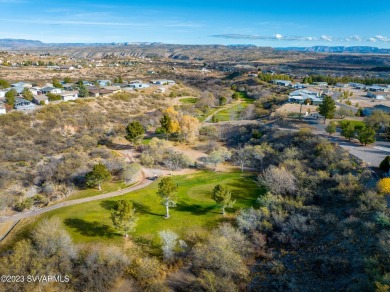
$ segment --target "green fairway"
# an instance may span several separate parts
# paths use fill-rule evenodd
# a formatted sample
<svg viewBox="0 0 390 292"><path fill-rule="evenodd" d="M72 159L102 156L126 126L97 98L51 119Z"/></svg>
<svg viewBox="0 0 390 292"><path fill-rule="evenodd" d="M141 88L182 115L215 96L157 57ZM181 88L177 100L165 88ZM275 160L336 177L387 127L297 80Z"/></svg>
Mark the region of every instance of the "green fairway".
<svg viewBox="0 0 390 292"><path fill-rule="evenodd" d="M138 242L155 245L158 236L158 232L162 230L167 229L177 232L180 236L187 236L191 233L200 233L215 226L225 218L220 213L220 209L210 197L213 187L219 183L229 187L232 192L232 197L238 201L232 209L226 211L231 214L241 208L246 208L252 206L257 198L262 192L256 185L252 176L248 174L243 177L237 172L230 173L198 172L193 174L173 177L174 181L178 184L178 199L177 206L171 209L171 218L164 219L165 209L160 203L160 199L156 194L158 181L146 188L121 196L109 199L91 202L59 209L47 213L42 217L49 217L56 216L62 219L68 231L76 243L103 242L120 243L123 237L114 230L110 218L111 211L116 205L116 201L124 199L131 200L136 209L139 218L136 230L131 236Z"/></svg>
<svg viewBox="0 0 390 292"><path fill-rule="evenodd" d="M110 181L102 184L102 190L100 191L96 188L92 188L83 190L79 190L77 191L73 194L65 199L65 201L74 200L84 198L91 197L111 192L115 191L131 186L131 184L127 185L123 182L114 182Z"/></svg>
<svg viewBox="0 0 390 292"><path fill-rule="evenodd" d="M181 98L180 101L181 103L190 104L196 104L194 103L198 102L199 99L198 98L194 98L190 97L188 98Z"/></svg>
<svg viewBox="0 0 390 292"><path fill-rule="evenodd" d="M240 98L239 96L240 104L234 106L227 109L221 111L216 114L218 121L222 121L238 120L239 118L239 113L244 109L250 104L253 104L254 100L255 99L250 98L245 94L247 93L239 92Z"/></svg>
<svg viewBox="0 0 390 292"><path fill-rule="evenodd" d="M247 104L243 103L221 111L217 113L217 119L222 122L224 121L237 120L239 115L240 111L247 107Z"/></svg>
<svg viewBox="0 0 390 292"><path fill-rule="evenodd" d="M199 121L202 122L209 116L213 114L221 108L219 107L212 107L214 108L209 108L209 110L205 113L200 114L198 117Z"/></svg>

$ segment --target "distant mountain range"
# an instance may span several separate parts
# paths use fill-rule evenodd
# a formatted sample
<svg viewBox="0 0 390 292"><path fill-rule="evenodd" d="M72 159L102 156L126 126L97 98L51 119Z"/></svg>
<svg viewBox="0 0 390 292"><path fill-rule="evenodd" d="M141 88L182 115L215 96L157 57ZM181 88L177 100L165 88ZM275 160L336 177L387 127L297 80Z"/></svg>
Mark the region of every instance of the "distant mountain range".
<svg viewBox="0 0 390 292"><path fill-rule="evenodd" d="M128 42L122 43L114 43L116 42L110 43L44 43L38 40L14 39L0 39L0 50L17 50L33 48L47 48L60 47L58 48L65 47L89 47L112 46L127 46L131 45L146 46L159 45L163 43L155 42L136 42L132 43Z"/></svg>
<svg viewBox="0 0 390 292"><path fill-rule="evenodd" d="M308 52L329 53L346 53L367 54L390 54L390 49L381 49L376 47L364 46L352 46L348 47L344 46L314 46L312 47L288 47L276 48L277 50L290 51Z"/></svg>
<svg viewBox="0 0 390 292"><path fill-rule="evenodd" d="M84 47L121 46L131 46L148 47L153 46L157 47L165 44L156 42L137 42L129 43L131 42L117 43L44 43L38 40L14 39L0 39L0 50L15 50L32 49L49 48ZM308 52L327 53L338 53L361 54L390 54L390 49L383 49L375 47L365 46L353 46L349 47L343 46L314 46L312 47L285 47L275 48L275 50L288 51ZM233 45L227 45L226 47L241 49L257 48L252 44L235 44Z"/></svg>

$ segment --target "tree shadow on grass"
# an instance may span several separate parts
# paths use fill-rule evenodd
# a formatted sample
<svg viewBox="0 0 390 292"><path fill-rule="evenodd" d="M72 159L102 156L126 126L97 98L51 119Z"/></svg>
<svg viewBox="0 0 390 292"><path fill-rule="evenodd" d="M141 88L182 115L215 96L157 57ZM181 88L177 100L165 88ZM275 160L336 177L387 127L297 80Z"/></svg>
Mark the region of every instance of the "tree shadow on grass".
<svg viewBox="0 0 390 292"><path fill-rule="evenodd" d="M133 204L134 209L135 207L136 213L147 214L158 216L163 216L165 215L158 214L151 212L151 208L150 207L138 202L132 201L130 200ZM100 203L103 208L109 211L115 210L117 207L118 201L110 200L105 200Z"/></svg>
<svg viewBox="0 0 390 292"><path fill-rule="evenodd" d="M178 202L175 209L178 211L190 212L195 215L204 215L207 213L217 213L215 214L219 213L215 211L210 211L216 208L215 207L215 206L204 207L200 205L196 204L191 204L191 205L186 203L180 202L179 204Z"/></svg>
<svg viewBox="0 0 390 292"><path fill-rule="evenodd" d="M76 232L77 232L84 236L93 237L97 237L112 238L118 236L120 236L113 228L105 224L96 221L92 222L89 222L82 219L72 218L69 218L65 219L64 224L69 227L76 230Z"/></svg>
<svg viewBox="0 0 390 292"><path fill-rule="evenodd" d="M101 207L103 207L105 209L110 211L116 208L117 206L117 201L109 200L105 200L100 203Z"/></svg>

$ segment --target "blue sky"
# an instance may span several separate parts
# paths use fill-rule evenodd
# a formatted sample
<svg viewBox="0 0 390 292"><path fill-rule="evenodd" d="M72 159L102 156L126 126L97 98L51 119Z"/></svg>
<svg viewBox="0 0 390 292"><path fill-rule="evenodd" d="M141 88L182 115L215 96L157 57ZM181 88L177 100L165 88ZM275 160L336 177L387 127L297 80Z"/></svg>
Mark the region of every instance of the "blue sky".
<svg viewBox="0 0 390 292"><path fill-rule="evenodd" d="M266 1L255 0L227 1L213 0L145 1L76 1L72 0L58 1L0 0L0 38L19 38L39 40L46 42L157 42L185 44L253 44L261 46L283 47L287 46L340 45L348 46L357 45L367 45L385 48L390 48L390 0L378 0L364 1L360 0L296 1L292 0Z"/></svg>

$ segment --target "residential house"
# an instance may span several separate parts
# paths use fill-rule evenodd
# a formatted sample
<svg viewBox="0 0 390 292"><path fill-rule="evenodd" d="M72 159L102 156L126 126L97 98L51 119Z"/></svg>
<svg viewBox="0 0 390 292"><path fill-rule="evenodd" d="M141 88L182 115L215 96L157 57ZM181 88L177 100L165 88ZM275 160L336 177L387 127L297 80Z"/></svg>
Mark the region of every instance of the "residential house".
<svg viewBox="0 0 390 292"><path fill-rule="evenodd" d="M35 109L35 104L25 99L16 97L14 107L17 110L23 110L21 111L27 110L31 110Z"/></svg>
<svg viewBox="0 0 390 292"><path fill-rule="evenodd" d="M62 70L66 70L70 71L75 70L75 67L71 66L63 65L65 66L60 66L59 69Z"/></svg>
<svg viewBox="0 0 390 292"><path fill-rule="evenodd" d="M49 104L49 99L46 95L42 95L43 94L39 95L34 95L33 98L32 102L38 105L47 104Z"/></svg>
<svg viewBox="0 0 390 292"><path fill-rule="evenodd" d="M28 89L32 92L33 95L37 95L41 94L41 88L39 87L33 87Z"/></svg>
<svg viewBox="0 0 390 292"><path fill-rule="evenodd" d="M366 89L366 85L359 83L351 82L347 83L353 88L358 89Z"/></svg>
<svg viewBox="0 0 390 292"><path fill-rule="evenodd" d="M19 86L17 87L13 87L5 89L8 90L6 91L14 90L19 94L21 94L23 92L24 88L24 87Z"/></svg>
<svg viewBox="0 0 390 292"><path fill-rule="evenodd" d="M47 93L56 94L61 94L62 91L61 88L57 88L48 86L41 89L42 94L49 94Z"/></svg>
<svg viewBox="0 0 390 292"><path fill-rule="evenodd" d="M348 88L349 86L349 84L345 83L338 83L334 86L342 88Z"/></svg>
<svg viewBox="0 0 390 292"><path fill-rule="evenodd" d="M107 86L102 89L104 89L112 91L113 95L115 93L117 93L121 91L121 87L119 86Z"/></svg>
<svg viewBox="0 0 390 292"><path fill-rule="evenodd" d="M320 92L311 91L307 90L303 89L305 90L297 90L290 93L289 96L288 101L292 103L302 103L306 101L306 100L310 100L313 104L313 105L317 105L321 103L322 103L323 100L321 96Z"/></svg>
<svg viewBox="0 0 390 292"><path fill-rule="evenodd" d="M0 116L2 114L6 114L6 109L4 105L2 104L0 104Z"/></svg>
<svg viewBox="0 0 390 292"><path fill-rule="evenodd" d="M67 91L69 92L64 92L60 94L62 100L65 101L69 101L78 99L78 91Z"/></svg>
<svg viewBox="0 0 390 292"><path fill-rule="evenodd" d="M67 91L71 91L75 88L75 84L73 83L66 83L62 84L64 90Z"/></svg>
<svg viewBox="0 0 390 292"><path fill-rule="evenodd" d="M383 105L379 104L381 105L376 105L373 107L368 107L363 109L363 115L365 116L369 116L371 115L373 111L382 111L386 113L390 114L390 107L388 106Z"/></svg>
<svg viewBox="0 0 390 292"><path fill-rule="evenodd" d="M324 86L322 87L328 86L328 83L326 82L314 82L313 85L320 86Z"/></svg>
<svg viewBox="0 0 390 292"><path fill-rule="evenodd" d="M159 80L151 80L150 83L158 85L166 85L175 84L175 81L171 80L161 79L157 79Z"/></svg>
<svg viewBox="0 0 390 292"><path fill-rule="evenodd" d="M374 92L368 91L367 93L367 97L375 99L382 100L390 97L390 93L388 92Z"/></svg>
<svg viewBox="0 0 390 292"><path fill-rule="evenodd" d="M146 88L150 87L150 85L145 83L140 82L134 83L132 82L125 87L129 87L135 89L139 89Z"/></svg>
<svg viewBox="0 0 390 292"><path fill-rule="evenodd" d="M288 80L272 80L271 83L275 85L283 86L287 87L288 85L289 87L292 82Z"/></svg>
<svg viewBox="0 0 390 292"><path fill-rule="evenodd" d="M31 88L32 86L32 84L31 83L23 82L18 82L10 85L12 86L10 87L14 87Z"/></svg>
<svg viewBox="0 0 390 292"><path fill-rule="evenodd" d="M300 83L298 83L292 84L291 82L290 86L295 89L302 89L306 87L306 86Z"/></svg>
<svg viewBox="0 0 390 292"><path fill-rule="evenodd" d="M371 85L373 86L369 86L368 89L367 87L368 91L375 92L388 92L389 90L388 88L383 86L377 85Z"/></svg>
<svg viewBox="0 0 390 292"><path fill-rule="evenodd" d="M109 80L97 80L97 84L101 87L109 86L111 85L111 81Z"/></svg>
<svg viewBox="0 0 390 292"><path fill-rule="evenodd" d="M86 81L82 81L83 85L86 86L93 86L94 84L92 82Z"/></svg>
<svg viewBox="0 0 390 292"><path fill-rule="evenodd" d="M106 89L102 88L103 89L89 89L89 96L92 97L100 97L98 96L102 97L107 96L113 93L113 91L111 90Z"/></svg>

